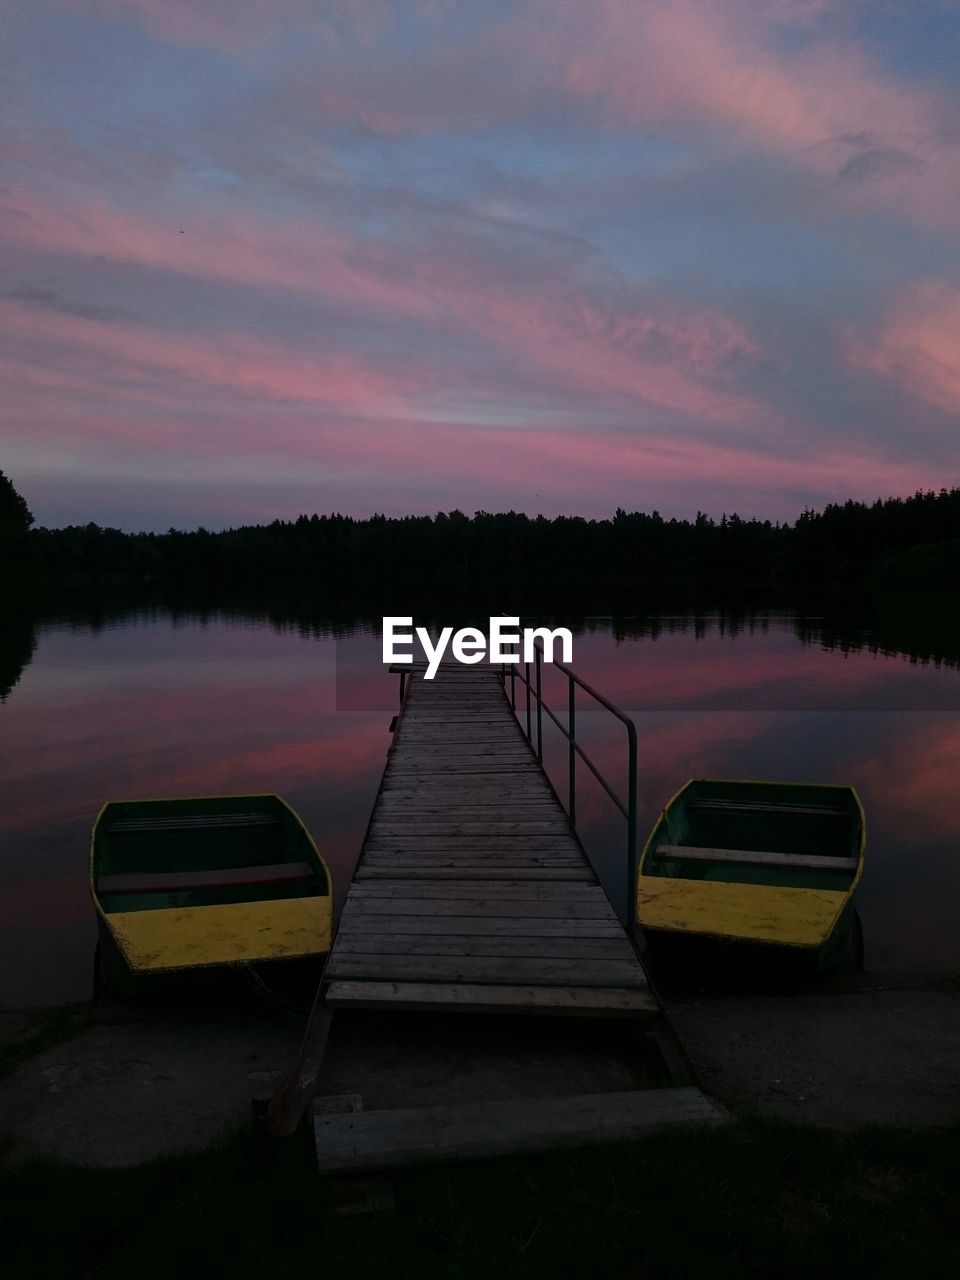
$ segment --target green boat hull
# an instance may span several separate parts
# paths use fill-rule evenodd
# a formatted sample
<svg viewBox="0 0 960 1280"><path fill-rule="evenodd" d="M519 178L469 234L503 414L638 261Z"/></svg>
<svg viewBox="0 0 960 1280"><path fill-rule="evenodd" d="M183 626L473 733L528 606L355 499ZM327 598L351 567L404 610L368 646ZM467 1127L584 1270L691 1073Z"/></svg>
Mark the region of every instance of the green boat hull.
<svg viewBox="0 0 960 1280"><path fill-rule="evenodd" d="M776 953L799 968L825 970L849 963L860 942L852 898L861 878L865 845L865 824L859 799L852 787L696 778L687 784L666 804L642 852L637 883L637 919L652 954L696 947L706 967L718 958L766 967Z"/></svg>
<svg viewBox="0 0 960 1280"><path fill-rule="evenodd" d="M278 796L266 794L117 802L104 805L91 832L90 891L98 913L99 938L98 979L111 991L129 996L141 990L143 982L179 972L265 964L275 972L291 967L289 962L323 957L329 949L332 926L332 887L328 870L313 841L294 811Z"/></svg>

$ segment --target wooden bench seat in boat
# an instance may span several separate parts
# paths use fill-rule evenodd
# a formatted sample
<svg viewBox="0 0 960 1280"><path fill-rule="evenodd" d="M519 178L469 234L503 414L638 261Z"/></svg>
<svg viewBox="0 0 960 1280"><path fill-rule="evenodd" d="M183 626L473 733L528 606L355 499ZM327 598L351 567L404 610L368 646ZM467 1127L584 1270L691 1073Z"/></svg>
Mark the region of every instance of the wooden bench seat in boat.
<svg viewBox="0 0 960 1280"><path fill-rule="evenodd" d="M278 819L270 814L260 813L229 813L221 814L205 814L118 820L107 826L107 835L150 834L157 832L184 831L202 831L271 826L278 825Z"/></svg>
<svg viewBox="0 0 960 1280"><path fill-rule="evenodd" d="M274 884L311 880L315 870L307 862L291 862L248 867L167 872L145 872L101 875L96 882L99 893L132 894L170 892L264 884Z"/></svg>
<svg viewBox="0 0 960 1280"><path fill-rule="evenodd" d="M709 848L664 844L656 848L654 855L657 859L696 862L716 862L760 866L771 866L794 869L855 872L858 860L854 857L840 857L720 848Z"/></svg>
<svg viewBox="0 0 960 1280"><path fill-rule="evenodd" d="M690 801L687 805L688 810L752 814L783 814L809 816L850 817L850 811L844 807L802 803L788 804L777 802L745 802L720 799L700 799Z"/></svg>

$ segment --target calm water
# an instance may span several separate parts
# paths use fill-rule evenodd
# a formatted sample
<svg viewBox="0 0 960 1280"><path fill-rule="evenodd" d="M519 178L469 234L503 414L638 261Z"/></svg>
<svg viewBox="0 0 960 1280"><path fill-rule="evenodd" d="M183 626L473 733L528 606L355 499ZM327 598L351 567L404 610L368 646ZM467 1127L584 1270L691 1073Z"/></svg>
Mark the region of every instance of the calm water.
<svg viewBox="0 0 960 1280"><path fill-rule="evenodd" d="M325 854L341 894L346 889L382 770L396 688L380 666L379 637L365 629L332 639L257 620L215 617L205 620L146 614L103 627L52 625L38 629L35 651L0 710L0 1005L50 1004L89 996L96 931L85 884L88 831L103 799L277 790L299 811ZM960 878L960 671L854 648L846 653L801 639L802 630L787 617L772 617L735 630L716 619L657 619L617 630L600 618L575 638L576 670L635 718L639 734L640 833L643 837L665 800L690 776L705 775L852 783L860 790L868 819L868 863L859 897L868 968L958 968ZM621 905L623 823L595 784L579 793L581 831L616 907ZM579 724L586 747L619 791L626 789L624 731L582 701ZM566 793L565 755L559 735L546 735L547 758L562 796ZM567 704L560 674L549 671L544 692L561 708Z"/></svg>

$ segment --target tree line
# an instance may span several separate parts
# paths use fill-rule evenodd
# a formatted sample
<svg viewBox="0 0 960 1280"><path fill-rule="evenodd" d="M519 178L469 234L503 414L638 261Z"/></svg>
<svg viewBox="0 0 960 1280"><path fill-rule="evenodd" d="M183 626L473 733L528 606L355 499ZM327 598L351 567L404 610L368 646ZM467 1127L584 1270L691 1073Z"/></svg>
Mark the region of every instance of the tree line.
<svg viewBox="0 0 960 1280"><path fill-rule="evenodd" d="M960 566L960 486L864 503L852 500L802 512L794 523L698 513L694 521L620 509L610 518L546 517L513 512L441 512L432 516L368 517L317 514L212 532L207 530L130 533L92 523L55 529L33 527L33 517L10 481L0 473L0 551L7 581L48 585L103 583L150 585L201 592L269 596L291 591L319 593L495 591L499 600L511 596L562 599L564 593L658 587L709 586L759 592L779 587L843 588L855 584L955 587Z"/></svg>

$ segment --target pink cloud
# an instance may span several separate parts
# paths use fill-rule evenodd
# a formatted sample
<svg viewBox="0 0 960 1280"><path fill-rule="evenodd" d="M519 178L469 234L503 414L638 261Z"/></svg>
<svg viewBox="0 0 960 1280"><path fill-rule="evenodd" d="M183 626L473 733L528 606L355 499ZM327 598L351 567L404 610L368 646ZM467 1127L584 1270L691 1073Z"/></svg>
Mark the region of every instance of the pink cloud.
<svg viewBox="0 0 960 1280"><path fill-rule="evenodd" d="M567 86L574 96L599 102L612 121L643 125L676 121L732 130L733 134L779 152L809 148L835 136L866 130L910 137L928 133L944 110L934 93L907 88L882 75L860 49L824 38L815 38L788 54L772 40L775 13L768 4L718 3L714 0L671 0L670 4L637 5L630 0L599 0L588 7L574 6L582 15L567 67ZM548 0L544 17L557 6Z"/></svg>
<svg viewBox="0 0 960 1280"><path fill-rule="evenodd" d="M960 188L960 149L948 140L956 136L959 115L953 98L928 82L910 81L879 63L853 35L840 36L841 23L822 21L836 3L765 0L593 0L531 0L502 23L491 22L468 48L433 48L400 65L381 49L361 68L347 58L325 61L322 77L312 70L293 77L281 92L301 115L306 111L325 125L349 124L387 137L560 119L572 109L579 122L604 128L712 139L715 148L763 152L814 179L828 205L858 215L881 206L920 224L956 227ZM801 40L783 40L784 28L801 30ZM490 92L490 67L496 67L496 94Z"/></svg>
<svg viewBox="0 0 960 1280"><path fill-rule="evenodd" d="M336 506L363 514L375 509L394 512L450 505L608 514L617 504L651 506L692 515L695 505L710 507L721 493L726 510L740 509L749 514L768 509L771 495L815 492L839 500L938 486L943 472L935 463L891 461L870 452L821 451L814 455L773 456L761 446L739 448L615 431L476 426L414 420L338 423L322 415L274 414L266 425L262 415L240 411L196 428L187 413L161 419L141 414L63 416L52 424L27 416L17 428L25 450L72 451L75 441L104 461L96 466L102 484L115 464L159 483L182 475L189 464L191 487L216 480L221 487L239 484L238 494L216 499L216 510L234 520L268 517ZM251 475L256 475L259 497L249 489Z"/></svg>
<svg viewBox="0 0 960 1280"><path fill-rule="evenodd" d="M346 259L353 244L344 236L316 221L272 218L241 213L198 216L192 212L177 220L128 212L104 200L71 200L62 208L25 190L6 190L0 198L3 220L3 239L10 244L81 258L99 257L144 268L177 272L201 280L279 287L309 292L325 282L342 292L365 295L363 276L349 268ZM382 285L377 297L389 296L389 289Z"/></svg>
<svg viewBox="0 0 960 1280"><path fill-rule="evenodd" d="M370 247L317 223L237 215L191 220L185 228L158 217L131 214L101 202L75 205L67 212L22 192L6 198L5 239L13 245L78 257L103 255L113 262L181 273L208 282L237 282L304 295L353 313L404 324L414 321L436 334L454 333L468 341L484 340L536 387L551 387L546 402L563 403L565 391L609 401L624 398L730 427L776 420L772 407L732 385L733 374L761 358L759 345L742 323L722 310L651 297L634 302L610 300L601 282L574 265L533 275L473 259L464 248ZM362 401L372 406L392 389L407 397L442 381L438 370L431 376L422 358L417 371L379 373L356 358L285 354L237 335L200 342L73 319L50 324L49 341L70 340L83 349L93 344L107 361L111 342L117 363L132 365L140 357L149 369L160 368L285 399L334 405L342 387L344 412ZM497 372L488 377L490 394L502 395ZM16 328L30 319L10 313ZM484 381L483 366L470 375Z"/></svg>
<svg viewBox="0 0 960 1280"><path fill-rule="evenodd" d="M444 19L459 7L429 0L407 6L421 22L422 45L416 53L398 60L395 44L397 9L384 1L313 6L306 0L204 0L62 0L95 16L131 18L161 41L212 47L234 56L296 36L319 57L304 59L307 71L291 65L266 99L286 102L296 120L334 126L346 123L386 136L490 127L491 123L542 123L572 109L583 120L609 128L705 135L725 146L758 149L817 179L832 204L858 214L882 206L923 224L956 226L960 189L960 148L948 142L958 129L956 101L928 81L909 80L872 57L844 19L851 8L828 0L669 0L528 0L505 18L493 13L466 44L451 40Z"/></svg>
<svg viewBox="0 0 960 1280"><path fill-rule="evenodd" d="M212 0L58 0L64 7L81 11L98 18L110 20L133 20L157 39L174 45L212 48L228 54L239 55L277 38L279 24L285 19L289 21L297 9L303 12L303 6L291 4L289 0L231 0L228 5Z"/></svg>
<svg viewBox="0 0 960 1280"><path fill-rule="evenodd" d="M471 459L471 479L499 481L508 493L511 473L521 478L526 489L533 474L544 501L572 492L610 492L612 484L647 485L652 481L681 487L703 477L721 486L732 480L757 493L779 488L819 490L841 498L853 493L868 496L931 484L939 471L931 464L888 461L866 453L821 452L813 456L771 457L760 448L753 450L677 440L671 437L591 430L587 436L571 431L559 431L398 423L389 427L360 425L347 431L338 427L320 428L304 445L307 456L361 464L375 458L375 468L397 469L400 464L416 460L427 476L449 477L461 474L465 456ZM504 476L504 457L509 456L509 472Z"/></svg>
<svg viewBox="0 0 960 1280"><path fill-rule="evenodd" d="M753 508L752 492L866 497L940 482L939 471L902 447L873 445L871 423L845 422L845 439L821 446L827 430L802 407L792 419L765 391L788 361L780 345L729 307L682 300L609 269L579 241L517 224L457 216L387 241L330 225L322 215L284 215L194 198L172 213L162 199L143 213L73 187L57 201L37 186L0 195L0 241L21 276L99 277L143 288L143 312L149 312L155 276L175 275L165 299L225 290L219 328L176 332L148 319L112 324L21 301L0 303L0 364L12 432L39 440L70 439L76 449L126 445L160 461L177 456L257 458L285 484L302 461L318 475L328 463L379 507L417 475L451 494L496 491L523 503L566 504L573 493L666 489L663 507L673 511L693 480L723 492L707 503ZM324 122L341 122L358 99L410 129L466 129L508 119L554 124L572 109L580 121L651 136L655 131L783 158L852 211L893 208L919 218L955 218L951 167L927 165L923 157L953 117L942 93L905 80L838 38L818 0L676 0L670 3L532 1L507 21L487 21L475 42L438 41L431 28L410 64L398 65L390 6L336 6L370 55L358 60L355 41L321 26L332 53L320 85L314 63L293 90L330 95L325 105L309 99ZM960 399L957 291L931 285L904 295L874 332L849 335L843 351L852 366L898 383L929 404L952 412ZM224 4L181 5L153 0L76 1L89 13L132 17L162 40L228 48L237 13ZM238 309L244 285L298 316L321 313L325 320L258 337L256 308ZM251 13L269 39L305 11L296 0L278 7L250 2ZM497 451L509 443L511 474L504 480ZM800 375L772 394L797 396ZM802 27L801 38L782 40L783 24ZM330 331L329 316L346 320L340 333ZM487 73L496 54L496 92ZM285 464L272 459L283 441Z"/></svg>
<svg viewBox="0 0 960 1280"><path fill-rule="evenodd" d="M931 282L912 288L895 301L872 334L849 330L845 343L845 354L853 365L899 385L911 395L951 413L960 412L960 288L943 282Z"/></svg>
<svg viewBox="0 0 960 1280"><path fill-rule="evenodd" d="M396 7L390 0L326 0L322 4L309 0L58 0L61 5L102 19L134 21L157 40L178 46L208 48L233 56L243 56L290 35L319 37L335 43L344 27L361 46L371 45L392 29L397 20ZM404 5L426 18L436 20L448 6L446 0L404 0Z"/></svg>
<svg viewBox="0 0 960 1280"><path fill-rule="evenodd" d="M960 199L960 149L948 139L957 137L958 113L954 100L928 83L910 82L883 68L851 39L841 40L832 29L818 24L820 5L774 5L753 0L676 0L639 6L631 0L600 0L588 6L545 0L538 10L545 24L566 11L561 63L564 86L584 111L614 127L706 133L728 145L761 150L819 180L830 202L857 215L881 206L920 224L957 228ZM804 40L786 46L776 38L780 24L804 26Z"/></svg>
<svg viewBox="0 0 960 1280"><path fill-rule="evenodd" d="M490 339L498 336L572 390L600 394L619 393L708 421L740 426L772 412L756 397L697 379L723 373L724 367L749 364L759 357L759 349L739 322L714 310L690 308L686 314L669 306L624 316L585 300L530 296L523 290L488 291L480 294L481 310L476 322Z"/></svg>
<svg viewBox="0 0 960 1280"><path fill-rule="evenodd" d="M17 388L96 393L103 400L154 405L195 404L198 390L209 400L219 395L312 405L345 412L390 413L422 385L422 377L404 370L391 374L342 352L298 352L287 346L229 333L201 339L175 335L140 324L121 325L42 311L18 303L0 302L0 319L6 344L16 358L5 364L11 391Z"/></svg>

